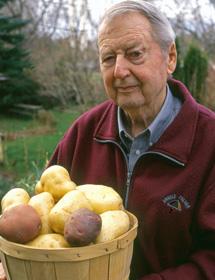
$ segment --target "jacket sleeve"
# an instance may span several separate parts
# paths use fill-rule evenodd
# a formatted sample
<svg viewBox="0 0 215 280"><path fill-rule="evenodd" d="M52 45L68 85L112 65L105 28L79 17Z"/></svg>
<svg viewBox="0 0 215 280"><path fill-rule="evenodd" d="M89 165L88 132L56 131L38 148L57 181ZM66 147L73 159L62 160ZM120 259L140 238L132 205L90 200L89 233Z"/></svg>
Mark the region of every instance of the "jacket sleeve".
<svg viewBox="0 0 215 280"><path fill-rule="evenodd" d="M214 167L209 179L207 182L206 186L208 186L200 195L200 199L197 208L195 217L197 226L196 227L193 238L195 241L194 249L190 256L188 262L176 267L169 268L164 270L157 274L151 274L143 277L137 280L192 280L215 280L215 167Z"/></svg>

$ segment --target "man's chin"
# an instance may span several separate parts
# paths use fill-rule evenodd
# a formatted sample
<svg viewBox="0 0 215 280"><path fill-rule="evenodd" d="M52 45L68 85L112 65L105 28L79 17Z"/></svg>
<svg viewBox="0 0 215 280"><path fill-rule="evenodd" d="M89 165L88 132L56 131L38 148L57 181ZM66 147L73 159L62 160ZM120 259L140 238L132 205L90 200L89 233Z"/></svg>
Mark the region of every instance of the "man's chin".
<svg viewBox="0 0 215 280"><path fill-rule="evenodd" d="M142 105L143 107L143 104L136 102L117 102L117 105L122 109L126 111L131 110L133 110L141 107Z"/></svg>

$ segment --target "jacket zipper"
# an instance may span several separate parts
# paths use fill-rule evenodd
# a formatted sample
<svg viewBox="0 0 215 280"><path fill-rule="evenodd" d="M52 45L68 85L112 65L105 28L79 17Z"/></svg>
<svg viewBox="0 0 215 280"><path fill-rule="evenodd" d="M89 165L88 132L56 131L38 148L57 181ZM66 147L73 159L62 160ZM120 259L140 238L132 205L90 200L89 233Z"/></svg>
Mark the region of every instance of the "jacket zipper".
<svg viewBox="0 0 215 280"><path fill-rule="evenodd" d="M131 183L132 172L128 171L127 173L126 188L125 200L124 205L125 209L127 209L128 205L128 201L130 189Z"/></svg>
<svg viewBox="0 0 215 280"><path fill-rule="evenodd" d="M133 168L132 171L129 170L127 157L124 151L120 145L116 141L110 140L102 140L95 138L94 138L97 142L104 143L111 143L116 145L122 152L124 156L126 162L127 170L126 187L126 191L125 195L124 204L125 209L127 209L128 205L129 193L130 192L131 180L134 168L137 162L140 158L142 156L148 154L156 154L161 156L169 160L170 160L176 164L183 167L186 165L184 163L175 159L160 152L154 152L152 151L146 152L140 155Z"/></svg>

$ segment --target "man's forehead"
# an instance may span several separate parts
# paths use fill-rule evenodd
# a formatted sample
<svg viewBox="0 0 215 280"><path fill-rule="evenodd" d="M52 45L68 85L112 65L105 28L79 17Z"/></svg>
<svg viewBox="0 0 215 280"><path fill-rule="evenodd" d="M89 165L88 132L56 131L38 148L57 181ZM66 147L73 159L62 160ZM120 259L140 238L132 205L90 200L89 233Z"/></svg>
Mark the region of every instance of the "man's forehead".
<svg viewBox="0 0 215 280"><path fill-rule="evenodd" d="M139 29L134 29L136 30L129 29L119 33L118 32L114 32L114 34L108 34L104 33L99 37L98 44L99 48L104 50L110 48L108 49L115 48L125 48L127 49L139 46L145 45L145 46L154 41L153 37L152 37L151 33L147 32L143 32L143 30Z"/></svg>
<svg viewBox="0 0 215 280"><path fill-rule="evenodd" d="M110 40L112 39L101 40L99 44L100 50L105 51L107 50L120 48L123 49L129 49L144 45L144 43L143 36L139 37L140 36L130 36L126 35L128 36L118 38L114 40L115 39Z"/></svg>
<svg viewBox="0 0 215 280"><path fill-rule="evenodd" d="M128 11L123 13L114 15L114 16L109 18L105 18L101 24L100 23L99 29L98 36L105 33L106 34L112 34L113 30L117 29L118 30L127 31L127 29L131 29L133 28L134 30L139 27L139 28L143 28L143 26L145 30L151 30L151 25L148 19L143 15L136 11Z"/></svg>

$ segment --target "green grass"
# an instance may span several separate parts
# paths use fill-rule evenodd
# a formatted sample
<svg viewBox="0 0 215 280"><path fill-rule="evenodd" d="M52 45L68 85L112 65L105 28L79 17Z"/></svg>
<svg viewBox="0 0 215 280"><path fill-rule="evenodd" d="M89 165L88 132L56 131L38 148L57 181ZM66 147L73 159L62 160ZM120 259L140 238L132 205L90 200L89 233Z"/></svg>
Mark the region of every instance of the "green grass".
<svg viewBox="0 0 215 280"><path fill-rule="evenodd" d="M24 137L19 137L15 140L8 140L4 141L4 164L0 168L0 174L8 174L13 180L15 184L19 185L20 183L27 186L30 183L38 179L47 161L50 157L59 141L65 132L75 119L80 115L80 111L78 107L73 107L67 112L55 110L50 112L54 115L54 120L56 121L55 132L43 135L35 135ZM16 118L6 117L0 116L0 131L4 133L19 131L26 131L33 128L41 128L41 122L36 120Z"/></svg>
<svg viewBox="0 0 215 280"><path fill-rule="evenodd" d="M0 115L0 131L7 132L11 132L20 130L24 130L28 128L29 124L33 122L28 119L20 118L16 118L13 116Z"/></svg>

